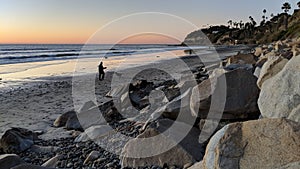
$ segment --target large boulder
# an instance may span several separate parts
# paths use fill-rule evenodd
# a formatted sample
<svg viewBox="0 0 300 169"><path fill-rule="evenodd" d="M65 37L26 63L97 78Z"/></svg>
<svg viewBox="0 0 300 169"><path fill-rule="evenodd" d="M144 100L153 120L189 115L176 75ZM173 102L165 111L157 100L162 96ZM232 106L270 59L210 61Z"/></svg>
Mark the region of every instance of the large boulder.
<svg viewBox="0 0 300 169"><path fill-rule="evenodd" d="M258 105L260 110L263 117L270 118L285 118L299 122L300 122L300 90L299 83L300 85L300 67L299 69L300 61L300 56L292 58L285 66L281 71L271 78L267 80L263 83L258 101Z"/></svg>
<svg viewBox="0 0 300 169"><path fill-rule="evenodd" d="M0 169L9 169L20 164L24 163L24 162L18 155L14 154L3 154L5 155L0 155Z"/></svg>
<svg viewBox="0 0 300 169"><path fill-rule="evenodd" d="M261 168L267 169L280 168L290 163L298 162L300 159L300 124L286 119L261 119L263 120L250 121L242 123L234 123L226 126L220 130L212 137L207 146L205 155L202 164L203 169L212 169L217 168L221 169L244 168L250 169Z"/></svg>
<svg viewBox="0 0 300 169"><path fill-rule="evenodd" d="M130 140L123 149L121 158L122 163L122 167L131 167L135 168L154 165L162 167L166 164L169 166L175 166L182 167L188 164L192 164L196 162L201 160L203 156L203 149L202 145L197 141L201 132L197 129L184 123L176 122L167 119L163 119L158 121L157 123L153 123L140 135L135 139ZM179 141L181 137L183 140Z"/></svg>
<svg viewBox="0 0 300 169"><path fill-rule="evenodd" d="M237 69L232 71L228 71L221 69L217 69L212 72L210 79L204 81L197 86L193 88L190 104L192 109L193 115L202 118L207 118L208 112L211 111L215 112L216 117L210 117L213 118L218 118L219 114L223 112L222 119L245 119L258 117L258 113L257 100L259 94L259 90L256 84L257 78L252 74L252 70L244 69Z"/></svg>
<svg viewBox="0 0 300 169"><path fill-rule="evenodd" d="M278 56L273 56L275 57L268 57L268 59L267 61L263 66L260 72L260 75L257 82L258 87L261 88L263 82L275 75L282 70L285 65L288 61L288 60L282 57Z"/></svg>
<svg viewBox="0 0 300 169"><path fill-rule="evenodd" d="M38 139L37 135L33 132L29 130L22 128L13 128L6 131L0 140L0 148L6 153L18 153L30 148L34 143L34 141Z"/></svg>

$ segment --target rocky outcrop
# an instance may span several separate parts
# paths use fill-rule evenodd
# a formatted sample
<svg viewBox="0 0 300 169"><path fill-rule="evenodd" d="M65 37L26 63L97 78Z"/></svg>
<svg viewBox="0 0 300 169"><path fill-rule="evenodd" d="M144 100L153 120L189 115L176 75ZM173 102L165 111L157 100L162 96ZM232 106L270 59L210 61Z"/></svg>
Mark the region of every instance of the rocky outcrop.
<svg viewBox="0 0 300 169"><path fill-rule="evenodd" d="M267 61L263 66L260 72L260 75L257 82L258 87L261 88L263 82L275 75L282 70L285 65L288 61L288 60L282 57L278 56L274 56L272 57L268 57L268 59Z"/></svg>
<svg viewBox="0 0 300 169"><path fill-rule="evenodd" d="M217 114L223 113L222 119L246 119L250 117L256 117L258 112L257 99L259 94L259 90L256 85L257 78L252 74L252 70L244 69L237 69L232 71L228 71L221 69L215 69L210 78L210 79L204 81L194 88L191 97L191 106L193 115L202 118L206 118L209 111L216 111Z"/></svg>
<svg viewBox="0 0 300 169"><path fill-rule="evenodd" d="M208 146L207 146L205 155L203 159L202 166L205 169L219 168L220 169L245 168L249 169L254 168L262 168L266 169L281 168L290 163L298 162L300 159L300 124L286 119L261 119L263 120L250 121L242 123L236 123L228 125L223 128L214 135L209 142Z"/></svg>
<svg viewBox="0 0 300 169"><path fill-rule="evenodd" d="M200 132L199 130L183 123L177 122L172 121L167 119L157 121L159 122L154 123L135 139L130 140L123 149L122 154L122 167L131 167L136 168L140 166L147 166L154 165L162 167L166 164L168 166L175 166L182 167L187 164L191 164L202 159L202 153L203 149L201 144L198 141L198 139Z"/></svg>
<svg viewBox="0 0 300 169"><path fill-rule="evenodd" d="M34 141L38 139L37 135L33 132L29 130L21 128L13 128L6 131L0 140L0 148L6 153L18 153L30 148L34 143Z"/></svg>
<svg viewBox="0 0 300 169"><path fill-rule="evenodd" d="M14 154L3 154L5 155L0 155L0 169L9 169L20 164L24 163L24 162L18 155Z"/></svg>
<svg viewBox="0 0 300 169"><path fill-rule="evenodd" d="M299 86L300 82L300 71L299 67L300 63L300 55L292 58L278 74L269 79L263 83L258 101L259 108L263 117L270 118L286 118L295 121L300 122L300 109L299 105L300 101L300 90Z"/></svg>

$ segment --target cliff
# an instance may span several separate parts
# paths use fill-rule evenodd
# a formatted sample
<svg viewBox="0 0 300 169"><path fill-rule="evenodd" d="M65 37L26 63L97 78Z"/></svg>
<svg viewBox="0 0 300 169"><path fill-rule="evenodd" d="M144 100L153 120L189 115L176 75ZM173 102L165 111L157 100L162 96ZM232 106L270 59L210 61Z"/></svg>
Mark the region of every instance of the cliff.
<svg viewBox="0 0 300 169"><path fill-rule="evenodd" d="M220 26L213 26L209 28L205 29L198 30L188 34L183 43L187 45L205 45L205 40L209 39L213 44L225 45L236 44L234 43L243 44L253 44L270 43L270 42L292 38L300 37L300 10L295 10L292 16L285 13L283 13L273 17L269 21L263 22L258 26L254 23L249 22L244 24L238 28L238 27L234 28L227 26L222 25Z"/></svg>

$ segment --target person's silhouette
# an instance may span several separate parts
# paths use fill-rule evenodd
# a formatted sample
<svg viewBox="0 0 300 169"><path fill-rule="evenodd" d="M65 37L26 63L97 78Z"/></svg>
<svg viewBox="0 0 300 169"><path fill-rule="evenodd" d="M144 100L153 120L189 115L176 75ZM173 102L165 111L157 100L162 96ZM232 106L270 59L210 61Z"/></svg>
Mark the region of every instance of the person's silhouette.
<svg viewBox="0 0 300 169"><path fill-rule="evenodd" d="M103 66L103 62L100 62L99 66L98 64L99 79L99 80L103 80L105 76L105 74L104 69L108 68Z"/></svg>

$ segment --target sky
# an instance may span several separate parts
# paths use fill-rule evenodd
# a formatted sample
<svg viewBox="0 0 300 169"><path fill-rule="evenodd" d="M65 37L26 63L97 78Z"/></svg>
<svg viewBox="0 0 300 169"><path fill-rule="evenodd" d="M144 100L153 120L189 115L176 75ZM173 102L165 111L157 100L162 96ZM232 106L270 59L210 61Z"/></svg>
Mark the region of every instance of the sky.
<svg viewBox="0 0 300 169"><path fill-rule="evenodd" d="M276 14L282 12L281 7L284 2L289 2L295 10L298 0L211 0L207 1L199 0L108 0L0 0L0 43L3 44L9 43L32 44L40 43L45 44L83 44L93 39L97 38L97 43L107 43L109 44L117 42L128 43L177 43L184 40L184 37L191 31L209 24L210 25L227 24L227 20L240 21L248 21L249 16L253 16L256 21L260 21L263 9L267 9L267 17L272 13ZM130 15L144 12L152 12L145 15ZM153 14L154 12L159 13L167 13L159 15ZM143 37L143 30L148 33ZM186 26L189 24L194 26ZM184 18L184 21L179 18Z"/></svg>

